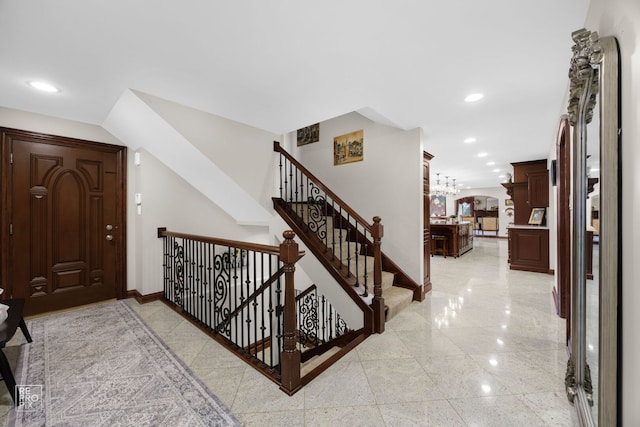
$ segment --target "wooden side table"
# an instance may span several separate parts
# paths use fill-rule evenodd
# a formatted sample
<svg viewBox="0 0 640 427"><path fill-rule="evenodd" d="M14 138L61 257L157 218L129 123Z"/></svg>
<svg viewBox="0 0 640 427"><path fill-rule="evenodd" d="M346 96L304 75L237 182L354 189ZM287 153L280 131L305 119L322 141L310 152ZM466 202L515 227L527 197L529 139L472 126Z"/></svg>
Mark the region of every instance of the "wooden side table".
<svg viewBox="0 0 640 427"><path fill-rule="evenodd" d="M9 306L8 312L8 316L4 323L0 327L0 373L15 404L15 388L16 384L12 369L3 351L6 343L12 339L19 326L28 343L33 342L23 317L24 299L10 299L5 301L0 301L0 303Z"/></svg>

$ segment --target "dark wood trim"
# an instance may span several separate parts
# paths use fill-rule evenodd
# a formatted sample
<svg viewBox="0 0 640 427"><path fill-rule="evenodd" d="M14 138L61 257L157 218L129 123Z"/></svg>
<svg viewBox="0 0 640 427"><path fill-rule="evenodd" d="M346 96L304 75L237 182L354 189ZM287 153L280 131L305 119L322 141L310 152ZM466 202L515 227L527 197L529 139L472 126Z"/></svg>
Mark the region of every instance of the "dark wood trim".
<svg viewBox="0 0 640 427"><path fill-rule="evenodd" d="M571 189L571 151L570 147L571 135L571 128L566 115L561 118L558 130L556 146L557 166L556 175L557 179L556 220L556 235L557 245L556 268L558 272L556 286L556 298L557 313L561 318L568 319L570 313L571 295L571 284L570 280L571 274L571 214L569 204L569 200ZM570 335L570 322L567 321L566 332L567 340Z"/></svg>
<svg viewBox="0 0 640 427"><path fill-rule="evenodd" d="M127 293L126 298L135 298L139 304L144 304L149 303L155 301L162 300L164 296L164 291L157 292L150 294L143 295L138 292L138 290L128 290Z"/></svg>
<svg viewBox="0 0 640 427"><path fill-rule="evenodd" d="M343 347L335 354L326 360L314 369L305 375L301 380L302 386L307 384L331 366L337 361L362 342L366 339L369 334L364 329L358 331L358 336Z"/></svg>
<svg viewBox="0 0 640 427"><path fill-rule="evenodd" d="M430 162L435 156L423 150L423 163L422 167L423 181L422 191L423 209L423 255L422 259L423 263L423 283L421 289L414 291L414 295L413 299L417 301L424 301L426 294L432 290L431 271L431 235L430 224L431 216L430 207L431 203L430 190Z"/></svg>
<svg viewBox="0 0 640 427"><path fill-rule="evenodd" d="M280 247L260 244L237 241L190 234L168 231L163 227L159 227L157 230L157 236L160 238L169 236L207 243L252 251L265 253L273 255L280 255ZM299 255L301 258L304 254L304 251L300 251Z"/></svg>

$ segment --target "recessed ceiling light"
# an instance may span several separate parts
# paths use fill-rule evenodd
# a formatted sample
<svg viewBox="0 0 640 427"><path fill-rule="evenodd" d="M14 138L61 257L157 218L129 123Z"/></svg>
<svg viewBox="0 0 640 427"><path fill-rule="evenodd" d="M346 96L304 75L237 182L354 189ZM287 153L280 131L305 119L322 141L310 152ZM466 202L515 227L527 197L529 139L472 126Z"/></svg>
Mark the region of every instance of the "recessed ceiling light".
<svg viewBox="0 0 640 427"><path fill-rule="evenodd" d="M480 93L473 93L475 94L471 94L466 97L465 97L464 101L469 103L478 101L484 97L484 94Z"/></svg>
<svg viewBox="0 0 640 427"><path fill-rule="evenodd" d="M495 162L494 161L490 161L485 165L490 166L491 166L495 165Z"/></svg>
<svg viewBox="0 0 640 427"><path fill-rule="evenodd" d="M501 169L493 169L493 172L497 172L496 173L501 171L499 170Z"/></svg>
<svg viewBox="0 0 640 427"><path fill-rule="evenodd" d="M488 156L488 153L484 152L481 152L480 154L479 152L477 156L481 158L484 157Z"/></svg>
<svg viewBox="0 0 640 427"><path fill-rule="evenodd" d="M466 143L472 143L477 141L477 139L473 137L468 137L470 138L466 138L463 142Z"/></svg>
<svg viewBox="0 0 640 427"><path fill-rule="evenodd" d="M28 81L27 84L31 87L39 90L42 91L50 93L55 93L60 92L60 89L49 83L43 81L39 81L33 80L35 81Z"/></svg>
<svg viewBox="0 0 640 427"><path fill-rule="evenodd" d="M499 175L498 178L504 178L507 176L503 174L501 175Z"/></svg>

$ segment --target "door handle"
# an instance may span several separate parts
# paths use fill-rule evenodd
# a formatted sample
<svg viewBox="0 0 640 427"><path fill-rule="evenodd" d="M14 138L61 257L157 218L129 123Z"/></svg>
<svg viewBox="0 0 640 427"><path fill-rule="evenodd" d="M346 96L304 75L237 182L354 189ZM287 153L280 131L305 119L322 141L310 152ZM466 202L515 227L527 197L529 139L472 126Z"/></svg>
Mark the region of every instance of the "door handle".
<svg viewBox="0 0 640 427"><path fill-rule="evenodd" d="M106 240L111 241L113 240L113 236L109 234L107 235L106 236Z"/></svg>

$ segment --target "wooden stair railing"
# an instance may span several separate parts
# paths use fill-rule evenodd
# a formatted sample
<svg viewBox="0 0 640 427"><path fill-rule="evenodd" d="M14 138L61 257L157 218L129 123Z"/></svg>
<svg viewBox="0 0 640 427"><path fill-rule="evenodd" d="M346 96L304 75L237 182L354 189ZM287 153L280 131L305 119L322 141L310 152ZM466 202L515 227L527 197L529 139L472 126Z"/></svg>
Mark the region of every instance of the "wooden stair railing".
<svg viewBox="0 0 640 427"><path fill-rule="evenodd" d="M275 141L273 150L279 154L279 163L280 197L274 198L274 208L305 243L326 269L360 307L362 299L358 294L371 303L366 304L371 314L366 313L367 309L363 308L367 317L365 327L370 327L372 332L379 333L384 331L386 306L383 294L383 274L387 279L392 274L393 287L407 289L412 293L405 291L409 299L420 301L424 299L422 288L381 251L383 228L379 217L374 217L371 225L294 158L289 154ZM372 298L367 298L372 287L373 293ZM354 292L359 286L363 286L363 290ZM345 240L343 234L348 236Z"/></svg>
<svg viewBox="0 0 640 427"><path fill-rule="evenodd" d="M313 286L297 297L294 283L295 265L304 254L293 239L295 235L293 231L283 232L284 241L278 246L262 245L173 232L158 228L158 237L163 239L164 301L221 344L279 385L284 392L292 395L365 338L365 331L350 331L330 304L321 306L324 313L318 316L317 305L306 310L300 310L301 300L319 296ZM336 325L340 325L339 333L326 334L311 346L307 338L313 334L308 327L305 335L298 330L298 324L309 325L309 314L314 317L316 323L338 320ZM340 349L313 366L306 366L307 361L337 347Z"/></svg>

